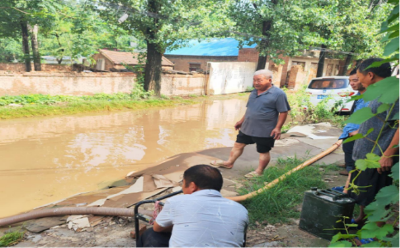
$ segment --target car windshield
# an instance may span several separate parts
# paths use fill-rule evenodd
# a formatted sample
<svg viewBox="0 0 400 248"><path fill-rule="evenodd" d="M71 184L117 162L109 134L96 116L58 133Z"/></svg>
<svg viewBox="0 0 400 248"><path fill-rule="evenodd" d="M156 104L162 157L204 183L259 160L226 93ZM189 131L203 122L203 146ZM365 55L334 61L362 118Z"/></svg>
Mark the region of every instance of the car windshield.
<svg viewBox="0 0 400 248"><path fill-rule="evenodd" d="M316 80L312 80L308 87L310 89L338 89L347 88L348 84L348 79L314 79Z"/></svg>

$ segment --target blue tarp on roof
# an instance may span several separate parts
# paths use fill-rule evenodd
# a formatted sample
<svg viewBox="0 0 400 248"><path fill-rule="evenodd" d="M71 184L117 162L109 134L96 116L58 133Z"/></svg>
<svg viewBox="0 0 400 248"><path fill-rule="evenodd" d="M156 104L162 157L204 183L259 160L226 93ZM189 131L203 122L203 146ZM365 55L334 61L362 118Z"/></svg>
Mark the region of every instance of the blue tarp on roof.
<svg viewBox="0 0 400 248"><path fill-rule="evenodd" d="M223 39L212 39L204 41L198 42L197 40L193 40L189 41L189 43L187 47L182 48L170 51L170 50L165 51L165 55L176 55L199 56L238 56L239 49L238 46L240 42L233 38L225 38ZM252 48L256 47L256 44L249 46L243 46L243 48Z"/></svg>

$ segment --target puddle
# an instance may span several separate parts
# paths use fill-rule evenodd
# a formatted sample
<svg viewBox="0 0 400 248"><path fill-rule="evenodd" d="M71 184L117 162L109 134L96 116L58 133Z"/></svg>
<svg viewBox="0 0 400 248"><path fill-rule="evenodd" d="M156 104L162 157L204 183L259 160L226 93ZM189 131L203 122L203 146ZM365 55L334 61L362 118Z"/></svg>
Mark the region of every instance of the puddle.
<svg viewBox="0 0 400 248"><path fill-rule="evenodd" d="M237 134L232 126L243 116L247 99L229 99L227 100L215 100L195 105L158 109L110 113L111 114L82 115L0 121L0 198L2 202L0 210L0 218L19 213L82 192L92 191L109 186L114 182L123 178L128 172L142 170L169 157L180 153L191 152L210 148L232 146Z"/></svg>

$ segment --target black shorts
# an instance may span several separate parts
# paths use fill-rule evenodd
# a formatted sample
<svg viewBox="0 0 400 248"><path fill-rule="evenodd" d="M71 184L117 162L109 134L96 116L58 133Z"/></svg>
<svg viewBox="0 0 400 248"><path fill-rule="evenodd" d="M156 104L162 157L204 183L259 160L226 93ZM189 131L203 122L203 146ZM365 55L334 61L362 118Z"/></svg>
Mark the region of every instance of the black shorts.
<svg viewBox="0 0 400 248"><path fill-rule="evenodd" d="M252 144L256 143L257 151L259 153L265 153L269 152L274 145L275 139L271 138L273 137L268 138L258 137L249 136L239 131L236 142L238 143L247 144Z"/></svg>

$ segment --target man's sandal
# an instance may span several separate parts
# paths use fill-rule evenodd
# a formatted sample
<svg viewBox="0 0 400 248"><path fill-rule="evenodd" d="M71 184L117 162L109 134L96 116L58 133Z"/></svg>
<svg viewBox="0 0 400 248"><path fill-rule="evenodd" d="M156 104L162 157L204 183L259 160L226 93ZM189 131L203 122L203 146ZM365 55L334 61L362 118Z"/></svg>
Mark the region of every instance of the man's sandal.
<svg viewBox="0 0 400 248"><path fill-rule="evenodd" d="M232 167L229 167L223 164L224 161L220 160L214 160L210 162L210 164L211 166L223 168L228 169L232 169Z"/></svg>
<svg viewBox="0 0 400 248"><path fill-rule="evenodd" d="M244 177L249 178L261 177L263 175L260 175L254 171L253 171L245 175L244 176Z"/></svg>

